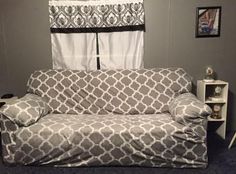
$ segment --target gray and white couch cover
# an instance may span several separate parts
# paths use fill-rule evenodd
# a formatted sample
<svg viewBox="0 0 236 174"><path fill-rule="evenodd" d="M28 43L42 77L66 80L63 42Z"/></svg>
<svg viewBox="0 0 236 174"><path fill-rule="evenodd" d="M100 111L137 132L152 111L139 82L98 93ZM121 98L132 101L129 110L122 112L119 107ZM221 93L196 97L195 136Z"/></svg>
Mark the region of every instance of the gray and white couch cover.
<svg viewBox="0 0 236 174"><path fill-rule="evenodd" d="M191 77L181 68L157 68L153 69L131 70L99 70L91 72L70 70L40 70L33 73L28 81L28 92L25 96L5 105L1 109L2 147L3 159L6 164L34 165L50 165L62 167L91 166L121 166L176 167L180 168L189 167L206 167L208 162L207 153L206 136L207 116L211 114L211 109L199 101L191 92Z"/></svg>

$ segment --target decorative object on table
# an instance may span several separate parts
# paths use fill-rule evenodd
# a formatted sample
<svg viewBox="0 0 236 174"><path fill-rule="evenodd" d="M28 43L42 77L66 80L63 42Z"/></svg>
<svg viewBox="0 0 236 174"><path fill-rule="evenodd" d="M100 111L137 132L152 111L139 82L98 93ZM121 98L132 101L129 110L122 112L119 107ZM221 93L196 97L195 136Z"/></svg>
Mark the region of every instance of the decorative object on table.
<svg viewBox="0 0 236 174"><path fill-rule="evenodd" d="M207 66L205 69L205 74L204 81L209 82L215 81L214 80L214 71L212 67L211 66Z"/></svg>
<svg viewBox="0 0 236 174"><path fill-rule="evenodd" d="M196 13L196 37L218 37L220 36L221 20L221 7L219 6L215 6L217 7L198 7Z"/></svg>
<svg viewBox="0 0 236 174"><path fill-rule="evenodd" d="M211 118L216 119L221 119L222 118L220 114L221 109L221 105L219 104L214 104L212 108L213 112L211 116Z"/></svg>
<svg viewBox="0 0 236 174"><path fill-rule="evenodd" d="M222 91L222 87L220 86L216 86L214 89L214 97L216 98L220 98Z"/></svg>
<svg viewBox="0 0 236 174"><path fill-rule="evenodd" d="M221 101L222 99L221 94L222 96L222 92L223 88L222 90L223 87L219 85L215 86L214 85L212 96L210 96L207 98L211 101Z"/></svg>

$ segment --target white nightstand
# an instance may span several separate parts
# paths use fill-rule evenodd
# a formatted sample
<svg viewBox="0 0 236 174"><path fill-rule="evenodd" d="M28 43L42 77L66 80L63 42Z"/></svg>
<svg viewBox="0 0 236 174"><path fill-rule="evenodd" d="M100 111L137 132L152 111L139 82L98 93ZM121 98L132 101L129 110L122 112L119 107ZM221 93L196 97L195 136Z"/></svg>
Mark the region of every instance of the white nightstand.
<svg viewBox="0 0 236 174"><path fill-rule="evenodd" d="M216 123L218 125L215 131L218 135L224 139L225 139L226 133L227 114L228 96L228 82L223 81L219 80L209 81L208 81L201 80L197 81L197 97L203 102L211 107L213 111L213 113L209 118L208 116L208 121L212 123Z"/></svg>

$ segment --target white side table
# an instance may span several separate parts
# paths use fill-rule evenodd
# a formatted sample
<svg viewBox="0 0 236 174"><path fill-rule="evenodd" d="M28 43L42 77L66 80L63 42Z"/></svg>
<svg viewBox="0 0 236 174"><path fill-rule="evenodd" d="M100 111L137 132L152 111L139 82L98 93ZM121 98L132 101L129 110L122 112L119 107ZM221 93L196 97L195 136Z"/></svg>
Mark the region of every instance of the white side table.
<svg viewBox="0 0 236 174"><path fill-rule="evenodd" d="M198 80L197 83L197 95L200 100L212 108L213 112L212 116L208 117L208 123L211 124L220 125L214 131L221 137L225 140L226 134L227 114L228 96L228 90L229 86L228 82L222 81L223 80L218 80L210 81L210 82L202 80ZM214 110L215 112L220 117L218 118L214 118Z"/></svg>
<svg viewBox="0 0 236 174"><path fill-rule="evenodd" d="M236 133L235 133L228 147L228 149L230 149L235 141L236 139Z"/></svg>

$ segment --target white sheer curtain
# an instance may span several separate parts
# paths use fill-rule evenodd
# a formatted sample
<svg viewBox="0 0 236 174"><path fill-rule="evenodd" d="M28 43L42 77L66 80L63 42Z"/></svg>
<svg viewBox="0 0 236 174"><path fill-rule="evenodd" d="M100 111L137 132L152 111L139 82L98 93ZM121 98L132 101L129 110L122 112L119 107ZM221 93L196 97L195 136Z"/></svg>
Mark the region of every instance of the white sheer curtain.
<svg viewBox="0 0 236 174"><path fill-rule="evenodd" d="M95 70L97 69L96 52L96 35L93 33L70 33L66 34L62 33L53 33L55 34L51 34L52 52L53 68L56 69L63 69L84 70Z"/></svg>
<svg viewBox="0 0 236 174"><path fill-rule="evenodd" d="M51 34L52 51L53 69L60 69L89 70L95 70L98 66L102 69L138 69L143 67L144 37L144 13L143 0L92 0L88 1L72 0L49 0L49 11ZM99 62L97 61L97 57L99 57Z"/></svg>
<svg viewBox="0 0 236 174"><path fill-rule="evenodd" d="M143 60L144 44L143 46L144 40L144 35L143 31L126 31L122 32L102 33L98 34L99 40L100 59L101 69L138 69L143 67Z"/></svg>

